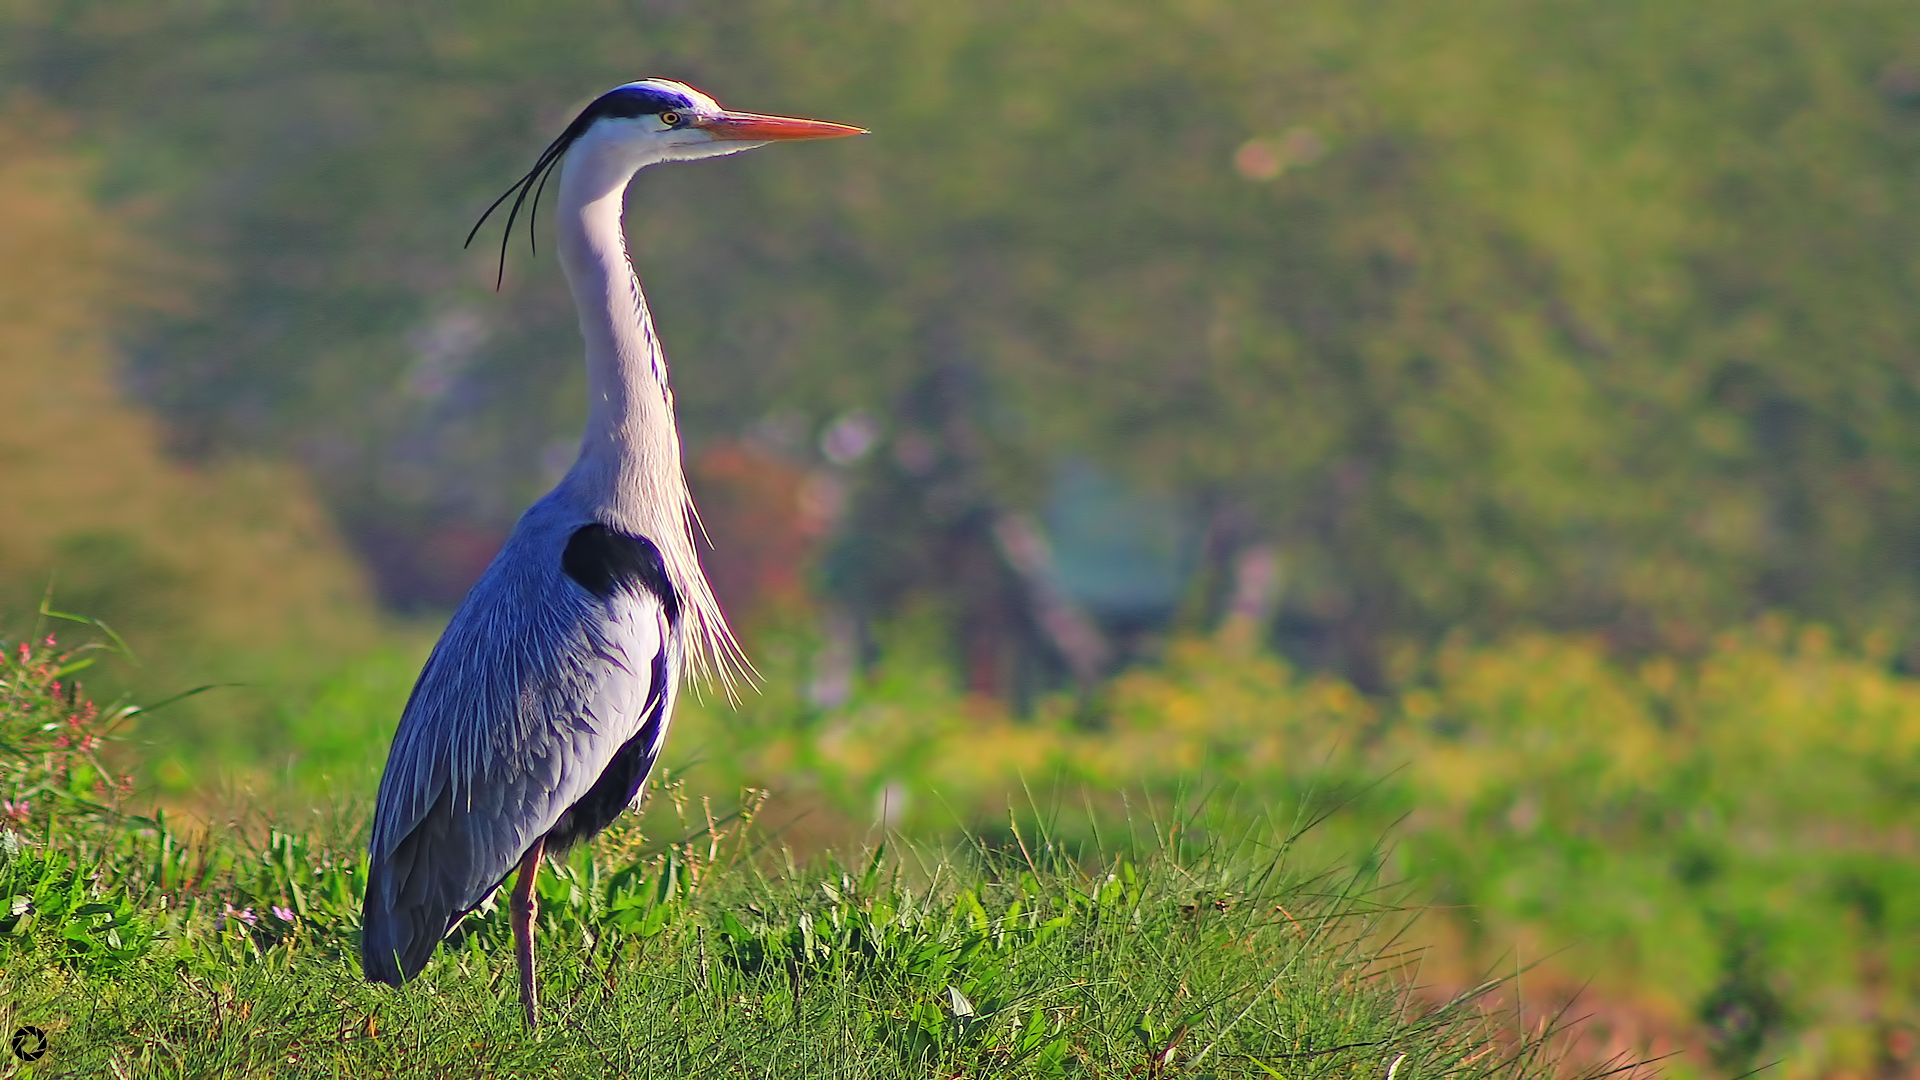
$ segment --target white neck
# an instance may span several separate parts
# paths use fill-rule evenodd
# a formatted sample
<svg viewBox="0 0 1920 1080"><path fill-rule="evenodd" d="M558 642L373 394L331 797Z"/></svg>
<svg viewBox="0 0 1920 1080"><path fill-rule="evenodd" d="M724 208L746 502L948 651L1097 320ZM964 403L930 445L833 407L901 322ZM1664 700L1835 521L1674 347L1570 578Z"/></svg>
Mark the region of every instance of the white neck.
<svg viewBox="0 0 1920 1080"><path fill-rule="evenodd" d="M716 674L731 689L734 672L747 669L699 564L693 540L694 510L685 482L665 358L626 248L622 219L626 187L639 168L651 162L615 141L596 139L591 133L570 149L560 171L557 223L560 260L574 300L584 341L590 401L579 457L556 491L572 505L605 525L654 542L685 607L690 660L696 672Z"/></svg>
<svg viewBox="0 0 1920 1080"><path fill-rule="evenodd" d="M654 540L685 517L687 500L665 362L643 294L628 257L622 225L625 188L640 164L615 152L618 147L584 142L569 154L561 169L558 203L559 256L573 297L584 341L589 393L589 414L579 458L563 485L583 506L606 523Z"/></svg>

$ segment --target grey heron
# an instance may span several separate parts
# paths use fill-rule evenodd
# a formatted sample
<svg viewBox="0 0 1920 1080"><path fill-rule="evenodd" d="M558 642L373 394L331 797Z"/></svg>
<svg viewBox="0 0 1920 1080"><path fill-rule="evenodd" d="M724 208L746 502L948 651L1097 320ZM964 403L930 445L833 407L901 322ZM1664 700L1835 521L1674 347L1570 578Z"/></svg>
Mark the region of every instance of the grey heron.
<svg viewBox="0 0 1920 1080"><path fill-rule="evenodd" d="M532 505L457 611L425 664L403 713L378 790L364 907L362 962L367 978L395 985L419 973L448 931L518 871L509 906L527 1023L538 1023L533 951L534 883L542 857L596 834L638 798L663 745L683 669L728 680L744 660L699 564L666 364L625 241L621 220L629 181L648 164L723 156L778 141L848 136L862 129L818 121L731 112L683 82L649 78L612 89L588 105L474 226L512 196L501 257L523 206L532 229L541 193L557 169L558 251L584 336L590 404L578 458L553 490Z"/></svg>

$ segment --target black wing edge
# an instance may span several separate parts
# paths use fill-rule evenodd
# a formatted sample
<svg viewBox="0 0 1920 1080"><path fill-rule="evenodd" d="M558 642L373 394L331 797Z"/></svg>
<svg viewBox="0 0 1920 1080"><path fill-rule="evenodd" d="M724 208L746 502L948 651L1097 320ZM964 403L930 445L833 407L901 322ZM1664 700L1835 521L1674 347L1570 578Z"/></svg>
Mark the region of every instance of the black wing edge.
<svg viewBox="0 0 1920 1080"><path fill-rule="evenodd" d="M363 971L368 979L396 986L418 974L458 916L464 913L455 894L470 876L466 846L456 842L451 786L445 784L424 817L396 845L387 859L371 861L364 902L361 947Z"/></svg>

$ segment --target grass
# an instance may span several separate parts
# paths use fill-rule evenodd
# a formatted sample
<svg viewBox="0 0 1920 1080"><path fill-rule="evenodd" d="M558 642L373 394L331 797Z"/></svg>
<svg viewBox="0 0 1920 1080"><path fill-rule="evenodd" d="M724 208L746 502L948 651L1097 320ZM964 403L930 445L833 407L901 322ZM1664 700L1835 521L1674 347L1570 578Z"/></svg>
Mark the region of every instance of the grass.
<svg viewBox="0 0 1920 1080"><path fill-rule="evenodd" d="M1120 811L1112 792L1146 790L1161 808L1197 783L1239 792L1242 804L1339 808L1295 853L1309 861L1379 864L1437 910L1413 932L1429 946L1428 981L1460 987L1498 963L1531 963L1530 996L1591 1014L1597 1043L1639 1054L1676 1054L1662 1068L1675 1076L1736 1076L1765 1066L1781 1078L1909 1073L1920 1061L1920 865L1914 861L1914 796L1920 791L1920 680L1899 671L1873 639L1846 648L1821 629L1765 620L1705 642L1693 656L1621 657L1593 639L1532 633L1490 643L1458 641L1400 658L1391 694L1367 695L1328 675L1299 673L1273 655L1200 639L1176 642L1162 662L1123 674L1091 708L1062 700L1018 720L942 690L926 673L937 667L887 662L845 708L816 714L766 698L743 718L692 708L674 738L730 783L780 784L789 799L820 798L853 823L871 821L877 792L906 805L899 826L920 837L991 832L1024 778L1040 804L1062 806L1055 834L1072 841Z"/></svg>
<svg viewBox="0 0 1920 1080"><path fill-rule="evenodd" d="M153 838L124 847L106 874L59 858L14 854L6 865L10 891L34 897L37 929L9 934L0 994L13 1003L11 1022L46 1029L53 1050L30 1075L419 1076L573 1075L1378 1077L1545 1075L1538 1044L1513 1043L1468 1000L1421 1005L1407 995L1403 972L1370 944L1386 912L1352 880L1294 876L1270 849L1147 850L1091 868L997 853L873 855L859 866L759 869L753 863L705 864L676 850L624 866L584 852L545 877L539 944L548 1021L537 1039L522 1029L501 914L487 911L460 932L420 979L397 992L363 983L353 964L351 861L317 869L326 857L283 835L263 852L188 891L161 892L147 869L158 856ZM118 948L103 945L106 926L118 930ZM305 914L286 913L306 888Z"/></svg>
<svg viewBox="0 0 1920 1080"><path fill-rule="evenodd" d="M1256 828L1267 808L1339 809L1291 847L1294 864L1373 867L1434 908L1409 933L1429 950L1421 978L1443 992L1465 992L1485 969L1528 966L1528 998L1550 1010L1573 1000L1599 1054L1669 1055L1662 1069L1675 1077L1732 1077L1767 1065L1779 1078L1902 1073L1920 1063L1920 865L1913 860L1913 806L1920 779L1920 680L1899 672L1871 639L1846 649L1817 628L1765 621L1706 643L1694 656L1621 658L1592 640L1539 634L1410 654L1395 665L1393 694L1364 695L1334 678L1297 672L1272 655L1198 639L1175 643L1162 663L1124 674L1096 703L1048 702L1022 719L956 693L943 678L937 638L902 630L845 706L818 710L796 696L808 677L805 639L771 639L756 649L766 688L738 709L687 699L667 748L674 771L723 808L745 786L774 790L760 822L800 853L855 849L878 820L932 850L1013 849L1009 804L1029 836L1044 822L1056 845L1092 866L1114 853L1095 833L1133 815L1171 821L1182 794L1237 792L1210 810L1245 809L1235 830ZM248 801L275 800L289 812L369 791L419 657L389 650L322 681L313 697L286 702L283 743ZM163 715L141 730L164 763ZM657 835L678 835L671 819L646 824Z"/></svg>
<svg viewBox="0 0 1920 1080"><path fill-rule="evenodd" d="M1305 872L1287 827L1249 826L1219 806L1119 829L1070 850L1045 830L1005 829L1006 843L914 844L894 839L845 860L783 858L751 825L752 811L720 819L675 783L655 802L675 818L674 843L651 843L633 821L545 868L537 939L548 1022L536 1037L521 1024L503 910L489 905L465 921L420 978L397 991L364 982L356 969L364 823L350 813L318 814L297 830L252 817L216 830L182 831L163 814L131 816L95 742L125 710L90 708L70 682L84 656L46 642L16 643L0 672L0 731L9 789L0 858L0 1028L47 1044L43 1058L11 1061L13 1076L683 1076L1439 1078L1544 1077L1554 1070L1543 1038L1524 1038L1480 1009L1484 987L1438 1002L1414 993L1412 958L1390 944L1407 914L1386 901L1371 872Z"/></svg>

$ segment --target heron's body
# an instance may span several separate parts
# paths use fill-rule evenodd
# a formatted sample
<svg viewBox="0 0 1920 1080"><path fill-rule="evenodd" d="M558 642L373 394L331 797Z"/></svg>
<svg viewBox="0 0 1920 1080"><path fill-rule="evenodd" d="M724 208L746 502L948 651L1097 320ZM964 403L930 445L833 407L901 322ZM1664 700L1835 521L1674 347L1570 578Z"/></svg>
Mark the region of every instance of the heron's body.
<svg viewBox="0 0 1920 1080"><path fill-rule="evenodd" d="M604 828L634 800L664 741L684 651L679 599L651 542L606 528L555 492L531 509L448 628L422 672L393 748L372 843L363 948L368 976L394 984L419 972L454 921L489 896L537 839L556 850Z"/></svg>
<svg viewBox="0 0 1920 1080"><path fill-rule="evenodd" d="M816 138L856 132L836 125L722 112L708 97L677 83L651 79L612 90L582 114L515 188L524 197L552 166L559 166L559 251L585 339L590 407L579 458L555 489L531 507L455 615L431 655L402 716L379 792L370 851L362 950L367 977L396 984L418 973L451 927L521 867L513 911L528 1018L533 1019L530 885L542 851L562 848L600 831L637 798L663 744L684 665L723 673L738 653L698 563L664 356L625 247L621 218L627 184L638 169L657 161L716 156L783 138Z"/></svg>

